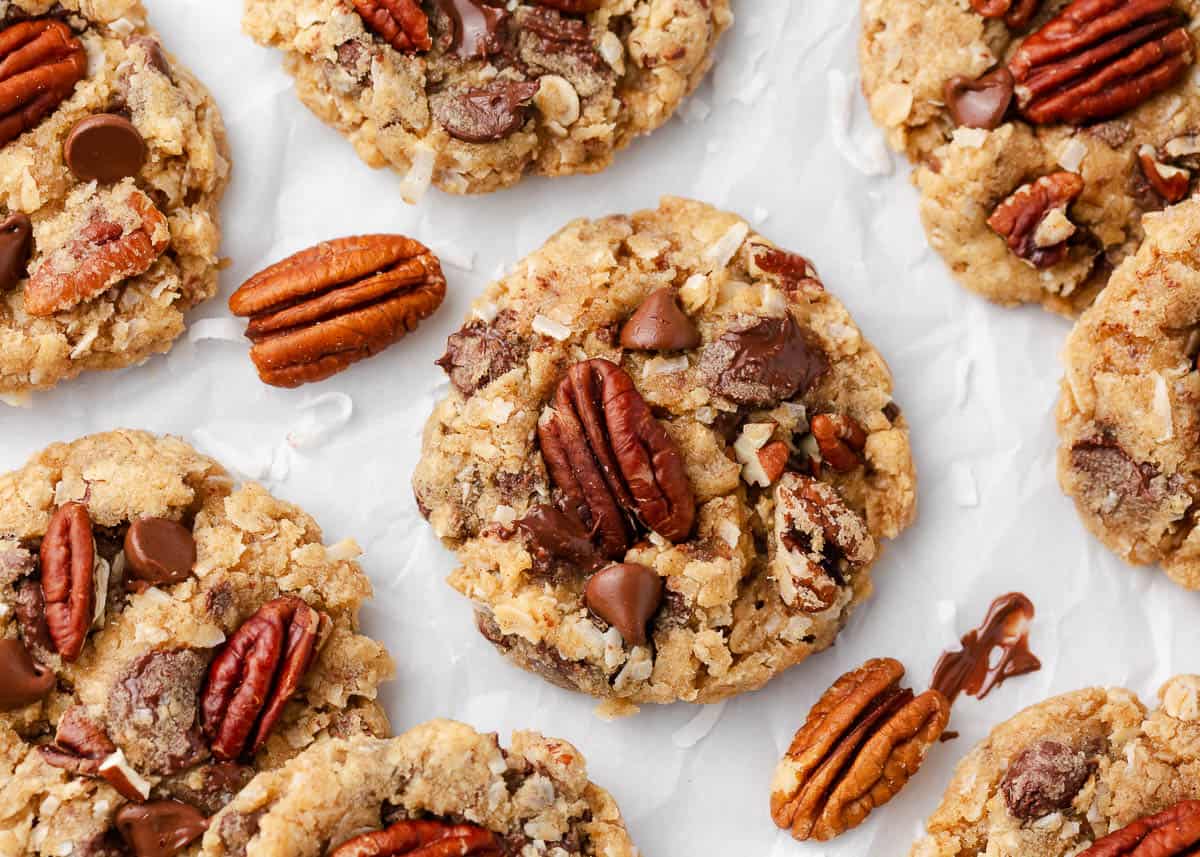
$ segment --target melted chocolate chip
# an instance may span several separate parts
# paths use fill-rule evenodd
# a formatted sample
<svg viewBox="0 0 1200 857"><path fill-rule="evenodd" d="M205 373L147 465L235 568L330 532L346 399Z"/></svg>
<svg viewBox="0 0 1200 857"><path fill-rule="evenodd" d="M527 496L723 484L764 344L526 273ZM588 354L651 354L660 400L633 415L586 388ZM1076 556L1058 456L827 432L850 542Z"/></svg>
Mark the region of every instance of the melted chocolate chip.
<svg viewBox="0 0 1200 857"><path fill-rule="evenodd" d="M64 146L64 157L71 171L82 181L114 182L138 174L145 163L148 153L144 139L129 120L116 114L96 114L79 121L72 129Z"/></svg>
<svg viewBox="0 0 1200 857"><path fill-rule="evenodd" d="M505 310L490 325L479 321L470 322L448 338L446 353L436 362L447 374L451 382L463 395L468 396L505 374L521 362L525 356L525 349L510 335L514 314Z"/></svg>
<svg viewBox="0 0 1200 857"><path fill-rule="evenodd" d="M451 137L470 143L488 143L503 140L521 128L525 124L528 104L540 88L539 82L521 82L506 80L498 80L482 87L440 93L432 98L431 105L435 117Z"/></svg>
<svg viewBox="0 0 1200 857"><path fill-rule="evenodd" d="M112 739L124 749L132 765L143 773L161 775L174 773L194 764L204 757L206 750L196 722L199 689L208 668L208 655L192 648L152 652L135 660L118 679L109 697L107 715ZM148 710L150 718L143 716Z"/></svg>
<svg viewBox="0 0 1200 857"><path fill-rule="evenodd" d="M14 287L27 273L27 266L32 250L32 225L28 216L23 213L16 212L11 214L0 223L0 292L6 291Z"/></svg>
<svg viewBox="0 0 1200 857"><path fill-rule="evenodd" d="M189 844L204 834L208 826L208 820L195 808L179 801L161 800L140 804L126 804L116 814L116 828L137 857L172 857L180 852Z"/></svg>
<svg viewBox="0 0 1200 857"><path fill-rule="evenodd" d="M952 118L958 126L990 130L994 129L1001 124L1012 100L1014 91L1013 76L1006 66L1002 65L974 80L962 75L957 75L949 79L944 86L944 99Z"/></svg>
<svg viewBox="0 0 1200 857"><path fill-rule="evenodd" d="M197 768L190 768L173 777L165 779L158 785L158 791L165 797L176 799L193 806L210 816L214 815L228 804L255 774L253 767L232 762L206 764Z"/></svg>
<svg viewBox="0 0 1200 857"><path fill-rule="evenodd" d="M516 521L516 525L524 534L534 558L535 568L543 572L551 571L555 560L561 560L586 570L592 569L603 560L590 538L588 531L578 519L550 505L541 504L535 507L524 517Z"/></svg>
<svg viewBox="0 0 1200 857"><path fill-rule="evenodd" d="M1 639L0 644L0 711L8 711L23 708L46 697L56 687L56 678L53 671L37 663L21 641L14 639Z"/></svg>
<svg viewBox="0 0 1200 857"><path fill-rule="evenodd" d="M1096 768L1096 763L1085 754L1053 740L1042 740L1028 748L1013 760L1001 783L1001 789L1010 812L1016 818L1026 821L1042 817L1052 812L1068 808Z"/></svg>
<svg viewBox="0 0 1200 857"><path fill-rule="evenodd" d="M952 703L962 691L981 699L1008 678L1040 670L1041 662L1029 649L1028 626L1035 612L1033 603L1022 593L1009 593L994 600L982 625L961 637L961 649L944 653L935 666L931 687L939 691Z"/></svg>
<svg viewBox="0 0 1200 857"><path fill-rule="evenodd" d="M474 0L437 0L438 5L450 20L454 32L449 48L461 59L486 58L502 51L502 27L510 16L505 8Z"/></svg>
<svg viewBox="0 0 1200 857"><path fill-rule="evenodd" d="M793 318L789 315L782 318L756 318L730 330L704 349L700 362L700 368L710 390L739 404L772 407L782 401L807 392L828 369L828 359L818 347L809 344Z"/></svg>
<svg viewBox="0 0 1200 857"><path fill-rule="evenodd" d="M610 566L592 576L585 590L585 601L591 611L618 630L626 642L632 645L644 645L647 641L647 626L662 603L664 588L663 579L652 569L636 563L625 563Z"/></svg>
<svg viewBox="0 0 1200 857"><path fill-rule="evenodd" d="M154 585L179 583L189 577L196 561L196 545L191 531L176 521L163 518L142 518L132 522L125 536L124 545L126 560L132 576Z"/></svg>
<svg viewBox="0 0 1200 857"><path fill-rule="evenodd" d="M670 351L684 350L697 347L701 341L700 332L694 323L679 306L674 289L662 288L651 293L641 304L621 329L620 342L622 347L633 350Z"/></svg>

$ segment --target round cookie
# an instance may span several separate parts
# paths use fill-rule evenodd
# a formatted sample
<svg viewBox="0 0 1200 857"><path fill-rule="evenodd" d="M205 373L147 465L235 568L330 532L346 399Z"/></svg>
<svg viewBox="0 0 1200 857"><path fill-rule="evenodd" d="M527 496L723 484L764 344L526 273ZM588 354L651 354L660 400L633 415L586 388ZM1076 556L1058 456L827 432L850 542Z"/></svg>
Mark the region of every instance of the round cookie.
<svg viewBox="0 0 1200 857"><path fill-rule="evenodd" d="M927 834L913 846L910 857L963 857L981 854L1011 854L1026 857L1063 857L1080 854L1094 841L1183 801L1200 798L1200 708L1197 703L1200 677L1187 675L1170 679L1159 692L1161 707L1149 713L1133 693L1123 689L1091 688L1053 698L1030 707L999 726L960 762L941 802L926 823Z"/></svg>
<svg viewBox="0 0 1200 857"><path fill-rule="evenodd" d="M130 854L116 828L130 823L135 834L147 828L129 817L172 799L197 823L217 812L256 772L274 768L325 737L388 734L387 718L374 701L378 684L392 675L392 664L381 645L357 633L357 610L372 588L353 558L359 552L352 540L325 547L315 521L296 507L275 499L256 483L236 487L222 468L175 438L118 430L48 447L15 472L0 477L0 782L0 853L14 857L67 854L100 857ZM78 624L63 609L87 601ZM70 529L59 529L65 514L70 516Z"/></svg>
<svg viewBox="0 0 1200 857"><path fill-rule="evenodd" d="M524 730L513 733L510 749L502 749L495 733L484 735L461 723L435 719L390 740L363 738L322 742L278 769L258 776L216 817L203 840L202 857L335 857L385 851L353 849L350 839L377 837L386 829L421 831L429 837L462 835L476 844L478 850L448 849L436 853L571 857L636 857L614 798L589 781L584 757L569 743Z"/></svg>
<svg viewBox="0 0 1200 857"><path fill-rule="evenodd" d="M44 52L41 65L22 75L3 70L6 93L52 82L47 114L30 123L11 113L0 115L0 396L17 401L29 390L47 389L86 370L125 367L167 350L184 329L184 311L215 295L219 263L218 205L229 176L229 158L221 116L206 89L162 47L139 0L11 0L0 7L0 56L8 56L15 46Z"/></svg>
<svg viewBox="0 0 1200 857"><path fill-rule="evenodd" d="M1191 66L1195 51L1189 23L1200 9L1196 0L1155 0L1140 5L1140 16L1109 28L1110 17L1132 13L1128 4L1106 0L1000 0L863 0L860 57L864 89L872 114L892 146L916 162L914 180L921 193L920 213L929 241L962 285L1000 304L1039 303L1056 312L1074 315L1091 304L1116 265L1141 244L1143 213L1164 208L1187 195L1200 160L1200 103ZM1131 47L1116 42L1144 25L1154 37L1134 43L1144 53L1161 47L1172 66L1162 70L1162 86L1146 86L1147 99L1084 104L1080 99L1048 111L1043 102L1056 92L1029 97L1044 66L1035 63L1029 73L1020 48L1060 13L1076 18L1074 29L1055 23L1061 32L1104 29L1108 39L1081 45L1076 53L1110 51L1111 65L1087 66L1087 73L1070 81L1105 86L1105 94L1121 93L1122 78L1101 83L1100 75L1116 73ZM1004 18L986 18L974 8L1009 8L1015 13L1037 9L1029 23L1010 27ZM1021 216L1013 238L1012 214L992 220L999 208L1023 188L1029 189L1017 203ZM1058 191L1038 200L1027 197L1037 180L1060 173ZM1013 90L1007 67L1023 72Z"/></svg>
<svg viewBox="0 0 1200 857"><path fill-rule="evenodd" d="M475 604L480 631L513 661L555 683L622 703L719 700L754 688L832 642L854 606L868 596L880 539L895 537L915 515L915 478L905 419L892 400L890 370L804 258L776 248L738 217L697 202L667 197L657 210L571 223L484 293L440 360L453 386L429 419L413 485L421 511L462 563L449 582Z"/></svg>
<svg viewBox="0 0 1200 857"><path fill-rule="evenodd" d="M402 189L406 199L414 203L431 183L450 193L484 193L511 186L527 174L552 176L596 172L610 164L615 151L663 124L708 71L717 39L733 21L728 0L527 0L505 4L459 0L246 0L243 29L259 43L286 51L285 67L295 78L299 97L316 115L348 137L364 161L373 167L390 166L407 174ZM403 13L408 27L400 27L388 7Z"/></svg>
<svg viewBox="0 0 1200 857"><path fill-rule="evenodd" d="M1059 480L1090 530L1122 558L1137 564L1158 563L1173 580L1190 589L1200 589L1200 535L1195 528L1194 506L1200 492L1197 474L1200 469L1200 377L1195 366L1200 342L1200 200L1194 199L1146 218L1146 240L1137 253L1118 267L1101 297L1078 321L1063 350L1066 369L1057 415L1060 444L1058 463Z"/></svg>

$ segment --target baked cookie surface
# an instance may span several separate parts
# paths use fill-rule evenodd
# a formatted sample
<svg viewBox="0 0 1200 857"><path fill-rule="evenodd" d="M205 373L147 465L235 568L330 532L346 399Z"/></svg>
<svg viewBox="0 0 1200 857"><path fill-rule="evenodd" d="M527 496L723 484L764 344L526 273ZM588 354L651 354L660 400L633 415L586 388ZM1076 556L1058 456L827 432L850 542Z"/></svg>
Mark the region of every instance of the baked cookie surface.
<svg viewBox="0 0 1200 857"><path fill-rule="evenodd" d="M435 843L441 838L470 843L476 850L445 847L444 854L580 857L633 857L638 853L630 841L617 805L608 793L589 781L584 758L570 743L526 731L514 732L509 749L502 748L495 734L480 734L465 724L436 719L389 740L366 738L322 742L278 769L257 776L212 823L203 841L203 857L336 857L393 852L362 847L364 840L388 836Z"/></svg>
<svg viewBox="0 0 1200 857"><path fill-rule="evenodd" d="M229 176L229 159L221 117L207 90L162 47L139 0L14 0L0 5L0 70L9 109L24 105L0 118L0 394L14 396L53 386L86 370L125 367L167 350L184 329L184 311L216 294L219 260L218 205ZM25 101L35 86L48 87L50 101ZM30 64L31 51L41 64Z"/></svg>
<svg viewBox="0 0 1200 857"><path fill-rule="evenodd" d="M0 477L0 827L0 853L14 857L69 854L90 857L117 857L150 852L131 848L164 814L194 827L186 853L196 853L204 819L216 813L256 772L275 768L308 746L327 737L388 734L387 719L374 700L378 684L392 675L392 664L381 645L357 633L357 612L372 588L354 559L359 550L350 540L326 548L316 523L295 506L277 500L255 483L237 487L218 464L174 438L118 430L48 447L20 470Z"/></svg>
<svg viewBox="0 0 1200 857"><path fill-rule="evenodd" d="M375 168L388 165L408 175L401 190L413 202L431 182L448 193L482 193L510 186L527 174L558 175L599 171L610 163L615 151L663 124L707 72L718 37L732 22L729 0L586 0L582 2L535 0L504 4L470 0L388 0L246 0L243 27L258 43L285 51L285 69L295 78L298 96L317 116L349 138L364 161ZM405 11L407 26L401 26L386 6Z"/></svg>
<svg viewBox="0 0 1200 857"><path fill-rule="evenodd" d="M1187 675L1172 678L1159 691L1161 706L1150 713L1134 694L1124 689L1091 688L1055 697L1027 709L997 727L959 763L941 804L927 820L928 833L911 848L912 857L953 857L982 854L1061 857L1083 853L1092 843L1137 821L1200 796L1200 708L1197 704L1200 677ZM1130 854L1131 850L1104 850L1103 854Z"/></svg>
<svg viewBox="0 0 1200 857"><path fill-rule="evenodd" d="M880 539L895 537L915 515L915 478L906 422L892 400L890 370L803 257L777 249L738 217L697 202L667 198L657 210L571 223L486 291L440 361L453 387L428 421L413 486L422 511L462 564L449 581L475 604L480 631L510 658L554 683L619 702L715 701L752 689L831 643L855 606L868 596Z"/></svg>

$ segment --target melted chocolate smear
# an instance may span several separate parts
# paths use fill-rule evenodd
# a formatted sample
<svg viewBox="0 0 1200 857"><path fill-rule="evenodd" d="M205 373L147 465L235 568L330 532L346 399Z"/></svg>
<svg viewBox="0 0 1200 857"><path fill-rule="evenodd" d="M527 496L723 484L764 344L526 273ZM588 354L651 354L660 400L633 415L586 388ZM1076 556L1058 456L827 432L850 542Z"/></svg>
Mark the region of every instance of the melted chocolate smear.
<svg viewBox="0 0 1200 857"><path fill-rule="evenodd" d="M960 650L944 652L936 665L931 684L932 688L938 690L952 703L961 692L981 699L1010 677L1033 672L1041 669L1041 662L1029 649L1028 626L1035 613L1034 604L1023 593L1009 593L994 600L982 625L962 636ZM993 651L1000 652L993 665Z"/></svg>

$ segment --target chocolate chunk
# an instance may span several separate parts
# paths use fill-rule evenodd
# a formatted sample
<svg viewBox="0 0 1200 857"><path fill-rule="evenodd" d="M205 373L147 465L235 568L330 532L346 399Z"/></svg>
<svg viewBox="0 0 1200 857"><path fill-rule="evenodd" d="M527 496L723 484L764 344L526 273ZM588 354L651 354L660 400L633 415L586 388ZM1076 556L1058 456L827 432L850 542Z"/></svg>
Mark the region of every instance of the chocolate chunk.
<svg viewBox="0 0 1200 857"><path fill-rule="evenodd" d="M522 39L522 58L530 65L563 75L583 94L593 94L589 79L597 76L597 72L607 73L611 71L606 62L596 49L591 27L587 21L565 16L553 9L542 7L521 7L518 21Z"/></svg>
<svg viewBox="0 0 1200 857"><path fill-rule="evenodd" d="M82 181L115 182L137 174L145 163L148 153L144 139L130 121L116 114L95 114L77 122L66 139L64 156L71 171Z"/></svg>
<svg viewBox="0 0 1200 857"><path fill-rule="evenodd" d="M488 143L503 140L521 128L526 120L527 106L538 90L539 82L519 82L507 80L497 80L483 87L445 91L431 98L431 106L436 119L452 137L470 143Z"/></svg>
<svg viewBox="0 0 1200 857"><path fill-rule="evenodd" d="M29 217L23 213L17 212L11 214L0 223L0 292L11 289L27 275L27 265L32 251L32 226Z"/></svg>
<svg viewBox="0 0 1200 857"><path fill-rule="evenodd" d="M37 663L21 641L14 639L1 639L0 644L0 711L8 711L23 708L46 697L56 687L56 678L53 671Z"/></svg>
<svg viewBox="0 0 1200 857"><path fill-rule="evenodd" d="M554 560L565 561L586 570L594 568L602 559L583 524L576 517L569 515L550 505L542 504L535 507L524 517L516 521L516 526L525 534L528 545L534 557L535 568L543 572L551 570Z"/></svg>
<svg viewBox="0 0 1200 857"><path fill-rule="evenodd" d="M585 601L591 611L618 630L626 642L632 645L644 645L647 641L647 626L662 603L664 590L663 579L652 569L634 562L609 566L591 577L585 590Z"/></svg>
<svg viewBox="0 0 1200 857"><path fill-rule="evenodd" d="M1099 438L1077 442L1071 449L1071 464L1074 469L1087 475L1087 479L1081 481L1090 505L1101 510L1106 517L1123 517L1131 519L1150 519L1163 513L1160 507L1166 498L1176 487L1171 479L1164 479L1152 463L1135 461L1115 440L1106 435Z"/></svg>
<svg viewBox="0 0 1200 857"><path fill-rule="evenodd" d="M1041 740L1024 751L1013 760L1000 786L1010 813L1017 818L1026 821L1042 817L1052 812L1068 808L1094 771L1097 764L1084 753L1052 740Z"/></svg>
<svg viewBox="0 0 1200 857"><path fill-rule="evenodd" d="M196 561L196 544L191 532L178 522L163 518L142 518L132 522L125 536L124 547L127 564L133 576L154 585L179 583L189 577Z"/></svg>
<svg viewBox="0 0 1200 857"><path fill-rule="evenodd" d="M208 666L208 655L192 648L152 652L133 661L116 682L109 696L107 714L111 737L125 752L134 768L146 774L164 775L174 773L199 761L205 754L204 743L197 725L197 697Z"/></svg>
<svg viewBox="0 0 1200 857"><path fill-rule="evenodd" d="M944 99L952 118L958 126L990 130L994 129L1001 124L1012 100L1014 91L1014 79L1008 68L1002 65L976 79L957 74L946 81L944 88Z"/></svg>
<svg viewBox="0 0 1200 857"><path fill-rule="evenodd" d="M160 782L157 788L160 795L178 800L195 807L208 816L214 815L226 806L254 776L255 772L252 766L229 762L207 764L194 768L190 768Z"/></svg>
<svg viewBox="0 0 1200 857"><path fill-rule="evenodd" d="M828 369L828 359L818 347L809 344L793 318L789 315L782 318L755 318L732 329L706 347L701 358L700 367L710 390L739 404L772 407L782 400L806 393Z"/></svg>
<svg viewBox="0 0 1200 857"><path fill-rule="evenodd" d="M474 0L437 0L438 5L449 19L453 30L450 46L455 55L462 59L484 58L502 52L502 27L510 16L505 8Z"/></svg>
<svg viewBox="0 0 1200 857"><path fill-rule="evenodd" d="M137 857L172 857L203 835L208 826L208 820L196 808L175 800L161 800L140 804L127 804L118 811L115 819L117 829Z"/></svg>
<svg viewBox="0 0 1200 857"><path fill-rule="evenodd" d="M506 310L490 325L477 321L470 322L448 338L446 353L435 363L447 373L452 384L465 396L469 396L511 370L524 359L526 349L520 346L511 333L513 314Z"/></svg>
<svg viewBox="0 0 1200 857"><path fill-rule="evenodd" d="M27 579L18 587L14 604L15 612L25 645L35 655L45 658L54 653L54 649L45 616L45 600L41 584L37 580Z"/></svg>
<svg viewBox="0 0 1200 857"><path fill-rule="evenodd" d="M684 350L697 347L701 341L701 335L697 327L679 306L674 289L662 288L651 293L641 304L620 330L620 343L622 347L635 350L670 351Z"/></svg>

